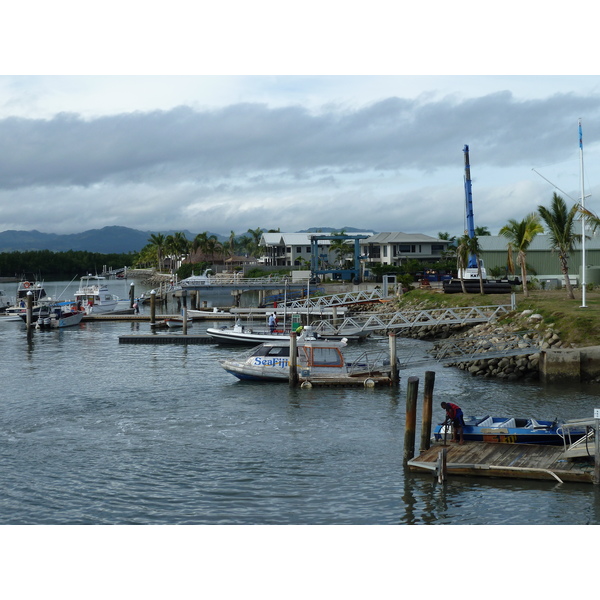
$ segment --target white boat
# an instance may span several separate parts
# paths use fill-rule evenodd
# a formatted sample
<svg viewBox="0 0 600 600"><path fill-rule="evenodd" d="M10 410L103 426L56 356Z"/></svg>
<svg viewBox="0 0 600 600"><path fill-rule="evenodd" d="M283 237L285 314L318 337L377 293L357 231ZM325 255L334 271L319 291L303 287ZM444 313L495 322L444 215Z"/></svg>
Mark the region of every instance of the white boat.
<svg viewBox="0 0 600 600"><path fill-rule="evenodd" d="M165 324L170 328L182 328L184 324L184 320L183 317L171 317L164 319ZM191 327L193 322L191 318L187 317L187 327Z"/></svg>
<svg viewBox="0 0 600 600"><path fill-rule="evenodd" d="M3 290L0 290L0 313L4 313L12 305L10 300Z"/></svg>
<svg viewBox="0 0 600 600"><path fill-rule="evenodd" d="M301 383L341 385L370 385L383 384L392 385L392 370L389 360L385 360L385 351L381 349L371 353L363 352L351 359L345 357L342 351L347 345L347 340L335 341L316 339L311 335L310 327L306 327L304 334L297 339L297 364L298 376ZM289 360L290 344L289 340L279 340L262 344L236 358L230 358L219 361L224 370L241 380L282 382L289 380Z"/></svg>
<svg viewBox="0 0 600 600"><path fill-rule="evenodd" d="M6 318L12 320L19 320L21 314L25 314L28 294L31 293L32 299L32 306L34 312L38 311L43 302L47 297L43 282L35 280L23 279L18 283L14 305L6 307L3 312L6 314Z"/></svg>
<svg viewBox="0 0 600 600"><path fill-rule="evenodd" d="M266 342L285 341L289 342L290 337L289 331L279 330L275 330L271 333L269 329L255 328L243 325L238 319L233 327L224 326L220 328L207 328L206 333L217 342L228 344L239 344L254 345Z"/></svg>
<svg viewBox="0 0 600 600"><path fill-rule="evenodd" d="M104 278L96 276L89 275L81 278L79 289L75 293L75 303L83 306L87 314L98 314L110 312L116 310L119 303L118 296L111 294L106 283L103 283Z"/></svg>
<svg viewBox="0 0 600 600"><path fill-rule="evenodd" d="M32 321L35 325L36 329L50 329L61 328L78 325L82 320L86 311L78 307L74 302L60 302L42 306L37 312L32 314ZM26 314L20 314L21 319L26 322L27 318Z"/></svg>
<svg viewBox="0 0 600 600"><path fill-rule="evenodd" d="M243 325L238 319L233 327L224 326L219 328L207 328L206 333L215 341L222 344L253 345L269 342L285 341L289 342L291 329L276 328L272 333L268 327L260 326L256 327ZM355 335L339 335L329 334L319 337L330 340L338 340L355 341L364 339L369 335L369 331Z"/></svg>

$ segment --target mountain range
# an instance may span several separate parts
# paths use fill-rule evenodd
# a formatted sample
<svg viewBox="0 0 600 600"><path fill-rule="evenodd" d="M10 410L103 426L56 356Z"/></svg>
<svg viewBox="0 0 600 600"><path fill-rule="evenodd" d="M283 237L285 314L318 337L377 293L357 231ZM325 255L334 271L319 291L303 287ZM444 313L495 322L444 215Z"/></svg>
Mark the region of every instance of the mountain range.
<svg viewBox="0 0 600 600"><path fill-rule="evenodd" d="M144 231L120 226L108 226L100 229L94 229L75 234L55 234L43 233L36 230L27 231L15 230L7 230L0 233L0 252L48 250L57 252L72 251L85 251L105 254L138 252L149 243L151 234L160 232ZM323 227L319 228L312 228L303 232L324 232L341 231L341 229ZM187 231L182 231L188 240L193 240L197 234ZM227 236L207 232L211 235L215 235L221 242L226 240ZM358 230L349 226L342 229L347 233ZM161 232L166 236L175 233L175 231Z"/></svg>

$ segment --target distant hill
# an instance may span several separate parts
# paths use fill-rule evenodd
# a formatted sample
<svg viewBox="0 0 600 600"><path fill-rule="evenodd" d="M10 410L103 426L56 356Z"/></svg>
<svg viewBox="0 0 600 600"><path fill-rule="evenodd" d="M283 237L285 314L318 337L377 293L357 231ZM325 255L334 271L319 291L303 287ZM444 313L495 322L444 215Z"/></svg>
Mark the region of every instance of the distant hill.
<svg viewBox="0 0 600 600"><path fill-rule="evenodd" d="M27 231L11 230L0 232L0 252L47 250L56 252L75 251L85 251L105 254L138 252L147 244L151 235L160 232L152 231L143 231L120 226L108 226L101 229L94 229L75 234L54 234L42 233L36 230ZM337 228L325 227L314 227L298 233L329 233L343 230L348 234L365 231L351 227ZM183 232L188 240L193 240L197 234L184 230ZM215 235L220 242L226 241L228 236L207 232L211 235ZM170 235L176 231L161 231L165 235ZM246 233L240 232L238 237Z"/></svg>
<svg viewBox="0 0 600 600"><path fill-rule="evenodd" d="M108 226L101 229L94 229L75 234L67 234L63 235L42 233L36 230L24 231L8 230L0 233L0 252L47 250L58 252L69 250L95 252L104 254L137 252L147 245L151 234L159 232L142 231L120 226ZM188 240L193 240L197 234L183 231ZM215 234L222 242L226 237ZM166 235L175 233L173 230L168 232L160 232Z"/></svg>

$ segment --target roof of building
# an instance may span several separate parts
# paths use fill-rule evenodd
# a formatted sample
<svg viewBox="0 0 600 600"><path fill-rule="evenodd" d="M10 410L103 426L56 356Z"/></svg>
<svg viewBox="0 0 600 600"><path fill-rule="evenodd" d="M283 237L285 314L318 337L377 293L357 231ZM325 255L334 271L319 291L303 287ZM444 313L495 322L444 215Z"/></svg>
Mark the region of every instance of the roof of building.
<svg viewBox="0 0 600 600"><path fill-rule="evenodd" d="M441 240L424 234L416 233L392 232L382 232L372 236L364 242L366 243L385 244L412 243L421 243L444 242L448 244L451 243L447 240Z"/></svg>
<svg viewBox="0 0 600 600"><path fill-rule="evenodd" d="M315 235L324 236L335 235L329 232L318 233L314 232L310 233L290 233L272 232L270 233L263 233L262 238L264 245L270 245L268 246L279 245L293 246L296 245L311 245L311 237ZM374 232L368 231L370 232L356 232L348 233L349 236L359 235L368 236L372 236ZM319 240L319 244L324 245L329 244L330 240Z"/></svg>
<svg viewBox="0 0 600 600"><path fill-rule="evenodd" d="M479 236L478 241L482 251L486 251L490 252L497 251L507 251L508 239L503 236ZM533 239L527 251L551 251L550 236L546 234L540 234ZM591 236L591 238L586 240L586 249L592 250L596 250L600 249L600 236ZM577 250L581 248L580 244L576 243L573 248Z"/></svg>

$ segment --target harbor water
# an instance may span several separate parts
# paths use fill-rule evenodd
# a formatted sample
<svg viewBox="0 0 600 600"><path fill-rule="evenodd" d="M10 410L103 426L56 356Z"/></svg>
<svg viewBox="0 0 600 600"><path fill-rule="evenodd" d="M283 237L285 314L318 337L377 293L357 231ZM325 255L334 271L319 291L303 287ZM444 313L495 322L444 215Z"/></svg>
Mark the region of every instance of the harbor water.
<svg viewBox="0 0 600 600"><path fill-rule="evenodd" d="M440 486L431 475L409 473L402 468L407 377L420 378L419 403L426 371L435 371L434 420L442 420L441 400L460 404L466 413L564 419L590 417L600 405L596 386L545 387L539 384L482 380L430 360L401 371L401 389L290 389L287 384L257 384L241 382L223 371L218 360L244 350L213 345L119 345L119 335L150 332L149 323L91 322L58 331L35 331L28 341L23 322L0 320L3 382L0 409L0 524L27 524L304 525L410 525L433 524L519 525L600 524L600 493L597 486L540 481L455 477ZM397 338L400 356L412 349L425 358L429 343ZM223 326L223 322L195 323L191 332L200 333L208 326ZM110 282L116 293L126 299L126 283ZM366 341L366 345L388 344L386 339ZM53 284L60 290L68 284Z"/></svg>

